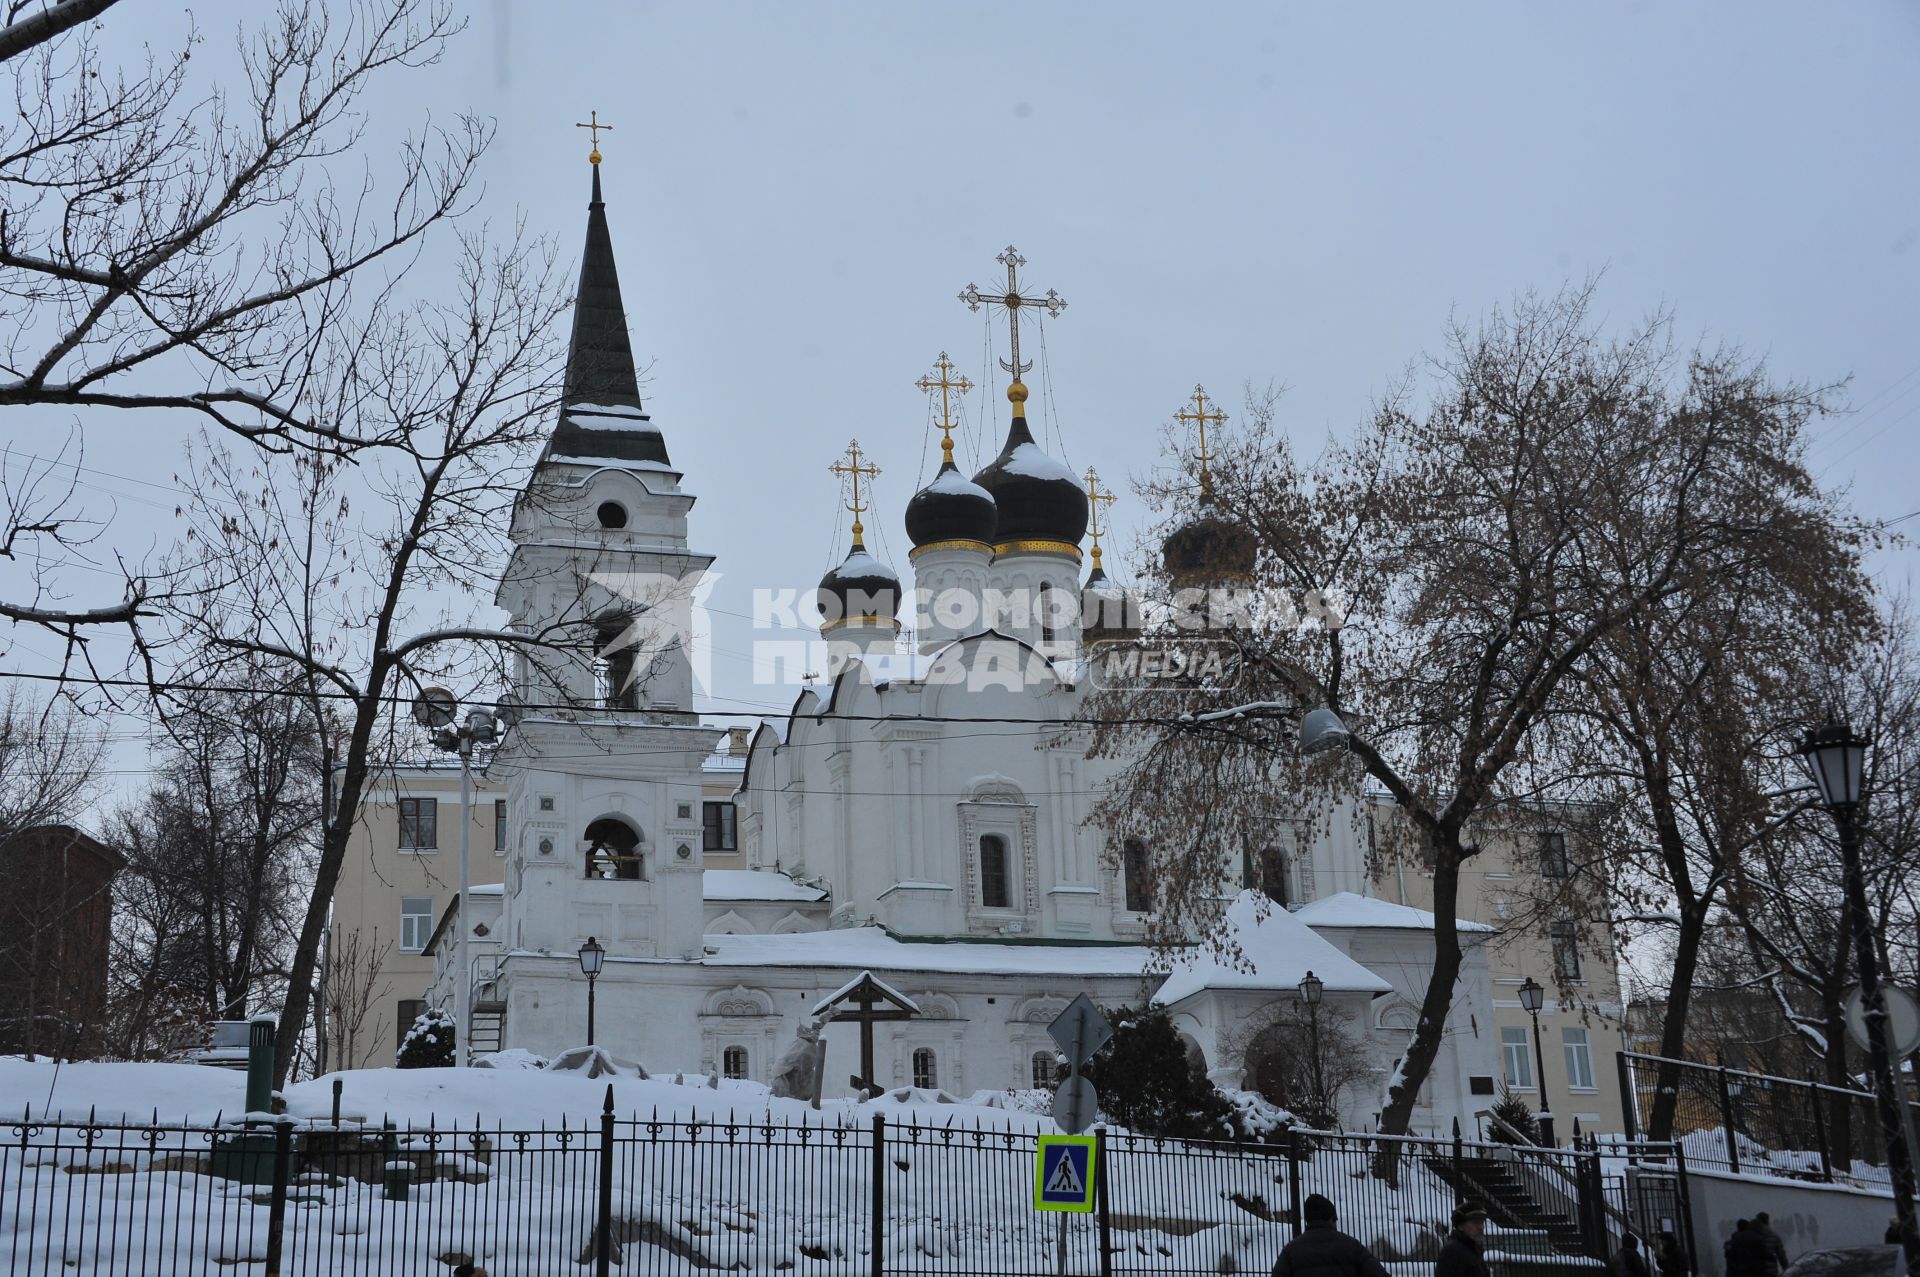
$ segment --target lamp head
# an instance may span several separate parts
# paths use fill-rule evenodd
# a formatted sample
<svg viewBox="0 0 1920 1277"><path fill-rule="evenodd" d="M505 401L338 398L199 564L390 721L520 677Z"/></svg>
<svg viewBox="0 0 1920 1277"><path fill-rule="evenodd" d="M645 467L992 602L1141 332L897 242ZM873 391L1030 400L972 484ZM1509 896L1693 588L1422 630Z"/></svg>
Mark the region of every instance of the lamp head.
<svg viewBox="0 0 1920 1277"><path fill-rule="evenodd" d="M494 716L485 709L474 709L468 714L465 726L467 736L476 744L488 744L493 742L498 734L498 724Z"/></svg>
<svg viewBox="0 0 1920 1277"><path fill-rule="evenodd" d="M1309 712L1302 718L1298 735L1298 752L1304 756L1346 747L1351 739L1350 733L1337 713L1323 705Z"/></svg>
<svg viewBox="0 0 1920 1277"><path fill-rule="evenodd" d="M418 725L431 729L445 728L453 723L457 712L457 700L449 690L437 687L421 688L415 698L412 707L412 716Z"/></svg>
<svg viewBox="0 0 1920 1277"><path fill-rule="evenodd" d="M591 935L578 951L578 960L583 974L590 978L597 977L600 973L605 959L605 949Z"/></svg>
<svg viewBox="0 0 1920 1277"><path fill-rule="evenodd" d="M1518 991L1521 1006L1531 1014L1537 1014L1543 1005L1544 988L1529 975Z"/></svg>
<svg viewBox="0 0 1920 1277"><path fill-rule="evenodd" d="M1304 1004L1310 1007L1319 1005L1322 999L1325 983L1310 970L1300 982L1298 987L1301 1000Z"/></svg>
<svg viewBox="0 0 1920 1277"><path fill-rule="evenodd" d="M1855 734L1849 725L1830 715L1826 724L1808 734L1801 742L1797 751L1804 760L1827 808L1836 811L1853 809L1860 803L1863 789L1864 761L1869 742Z"/></svg>

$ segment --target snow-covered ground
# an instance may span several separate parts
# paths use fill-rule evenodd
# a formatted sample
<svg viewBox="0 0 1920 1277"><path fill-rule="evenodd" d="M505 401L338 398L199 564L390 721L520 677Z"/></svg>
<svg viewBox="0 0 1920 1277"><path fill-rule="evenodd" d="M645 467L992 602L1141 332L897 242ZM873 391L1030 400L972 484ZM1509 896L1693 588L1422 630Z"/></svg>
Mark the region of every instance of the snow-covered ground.
<svg viewBox="0 0 1920 1277"><path fill-rule="evenodd" d="M875 1174L881 1176L880 1244L884 1272L1051 1273L1058 1217L1032 1209L1034 1136L1053 1131L1042 1094L991 1092L964 1098L906 1089L867 1103L833 1099L817 1110L753 1083L547 1071L511 1054L492 1069L364 1070L294 1084L284 1094L301 1160L287 1215L283 1273L432 1273L472 1255L494 1276L582 1271L597 1211L601 1107L611 1084L616 1113L612 1193L617 1272L871 1273ZM214 1176L208 1128L241 1112L244 1075L191 1065L31 1063L0 1059L0 1142L0 1253L15 1274L219 1272L265 1259L269 1195L264 1187ZM1288 1164L1271 1149L1199 1150L1111 1137L1105 1167L1118 1269L1154 1272L1266 1271L1287 1238ZM1365 1157L1318 1154L1300 1167L1301 1191L1332 1196L1346 1226L1391 1260L1431 1260L1452 1193L1412 1158L1396 1191L1365 1175ZM1068 1217L1070 1272L1098 1272L1094 1217ZM327 1161L335 1079L340 1082L346 1165ZM405 1164L416 1177L404 1201L389 1197L381 1166ZM884 1118L885 1138L875 1158L875 1117ZM392 1144L367 1130L391 1121Z"/></svg>

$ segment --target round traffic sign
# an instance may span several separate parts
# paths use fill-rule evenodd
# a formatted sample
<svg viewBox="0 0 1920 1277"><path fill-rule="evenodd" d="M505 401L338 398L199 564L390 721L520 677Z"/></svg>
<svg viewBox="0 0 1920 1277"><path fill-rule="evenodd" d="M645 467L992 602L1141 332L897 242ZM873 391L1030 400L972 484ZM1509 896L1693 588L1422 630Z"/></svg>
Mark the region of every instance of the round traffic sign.
<svg viewBox="0 0 1920 1277"><path fill-rule="evenodd" d="M1882 984L1881 991L1887 1013L1888 1048L1897 1059L1920 1051L1920 1004L1904 990L1891 984ZM1863 1050L1869 1047L1861 990L1856 986L1846 1000L1844 1013L1849 1035Z"/></svg>

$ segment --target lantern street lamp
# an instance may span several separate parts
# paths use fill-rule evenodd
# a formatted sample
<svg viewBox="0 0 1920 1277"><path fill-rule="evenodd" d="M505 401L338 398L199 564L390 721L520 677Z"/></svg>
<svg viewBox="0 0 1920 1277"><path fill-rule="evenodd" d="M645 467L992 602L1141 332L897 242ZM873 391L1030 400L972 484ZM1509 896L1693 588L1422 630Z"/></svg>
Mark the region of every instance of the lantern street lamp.
<svg viewBox="0 0 1920 1277"><path fill-rule="evenodd" d="M1542 1141L1547 1147L1556 1144L1553 1125L1553 1115L1547 1100L1545 1069L1539 1022L1539 1015L1544 1003L1544 988L1529 975L1518 991L1521 1006L1532 1016L1537 1078L1540 1098L1540 1108L1536 1115Z"/></svg>
<svg viewBox="0 0 1920 1277"><path fill-rule="evenodd" d="M1852 931L1877 1104L1909 1277L1920 1277L1920 1230L1916 1224L1914 1167L1902 1117L1888 1037L1888 1020L1862 869L1858 817L1863 802L1865 757L1870 742L1854 734L1850 726L1830 716L1825 725L1807 734L1797 749L1807 766L1824 805L1836 821L1841 847L1848 919Z"/></svg>
<svg viewBox="0 0 1920 1277"><path fill-rule="evenodd" d="M1309 970L1299 984L1298 990L1301 1001L1308 1009L1309 1015L1311 1066L1316 1105L1327 1108L1318 1027L1318 1007L1323 997L1324 983ZM1323 1121L1331 1115L1322 1112L1319 1116Z"/></svg>
<svg viewBox="0 0 1920 1277"><path fill-rule="evenodd" d="M593 1046L595 1039L595 984L603 966L606 951L591 935L578 951L578 958L580 967L588 982L587 1029L586 1045Z"/></svg>
<svg viewBox="0 0 1920 1277"><path fill-rule="evenodd" d="M472 793L471 762L475 745L491 745L499 735L500 723L488 710L474 709L459 727L452 726L459 710L455 696L445 688L424 687L413 701L412 716L418 724L432 731L435 746L460 757L461 777L459 860L459 925L456 933L455 980L457 998L456 1059L460 1067L471 1063L470 1042L473 973L469 963L468 942L474 924L471 909L470 851Z"/></svg>

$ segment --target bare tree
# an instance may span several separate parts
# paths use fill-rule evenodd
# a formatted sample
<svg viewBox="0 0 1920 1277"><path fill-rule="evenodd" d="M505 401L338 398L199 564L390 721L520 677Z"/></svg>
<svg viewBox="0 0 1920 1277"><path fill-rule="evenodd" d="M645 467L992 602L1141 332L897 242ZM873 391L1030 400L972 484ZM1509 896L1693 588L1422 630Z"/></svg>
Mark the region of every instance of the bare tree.
<svg viewBox="0 0 1920 1277"><path fill-rule="evenodd" d="M0 399L15 427L45 433L63 414L141 411L154 421L196 420L266 452L346 456L402 438L398 425L362 408L369 390L342 356L383 313L408 305L400 287L436 229L467 212L492 125L466 114L400 142L393 165L366 164L359 179L335 180L367 138L362 95L377 76L432 63L462 24L442 0L286 0L254 30L237 33L232 65L195 54L203 40L187 25L172 51L123 67L109 62L95 20L111 6L102 0L9 0L0 46L15 105L0 128ZM132 623L149 610L157 579L141 565L122 562L119 598L78 602L63 570L73 549L98 534L99 520L76 499L66 470L9 468L3 552L32 569L28 596L0 600L0 616L53 629L80 654L91 626Z"/></svg>
<svg viewBox="0 0 1920 1277"><path fill-rule="evenodd" d="M390 986L383 972L388 949L382 944L377 928L365 936L357 928L343 933L336 931L329 934L323 982L325 1031L318 1058L333 1068L350 1067L363 1058L366 1032L377 1008L388 996Z"/></svg>
<svg viewBox="0 0 1920 1277"><path fill-rule="evenodd" d="M1317 1016L1294 1000L1285 999L1267 1004L1245 1018L1223 1041L1223 1059L1242 1061L1245 1087L1318 1129L1338 1129L1342 1096L1374 1075L1373 1057L1343 1016Z"/></svg>
<svg viewBox="0 0 1920 1277"><path fill-rule="evenodd" d="M1388 399L1354 437L1308 467L1295 461L1268 403L1254 404L1249 427L1221 443L1207 510L1176 509L1173 527L1206 513L1252 541L1244 622L1208 632L1233 650L1232 685L1186 692L1112 690L1089 698L1098 751L1129 760L1095 818L1117 835L1132 831L1154 847L1155 900L1168 939L1211 929L1227 859L1261 843L1277 805L1329 819L1368 784L1390 795L1400 818L1382 823L1379 855L1414 857L1431 875L1436 926L1434 967L1402 1065L1387 1085L1380 1129L1402 1133L1441 1044L1463 955L1455 924L1462 868L1476 853L1482 823L1525 820L1534 803L1565 800L1570 759L1552 716L1558 695L1598 645L1631 619L1744 563L1781 518L1800 519L1817 499L1795 464L1801 430L1823 399L1801 385L1778 386L1736 353L1676 354L1661 316L1608 343L1598 335L1584 288L1497 312L1476 329L1455 325L1420 408L1408 388ZM1336 712L1348 731L1344 752L1301 759L1289 723L1317 706Z"/></svg>

